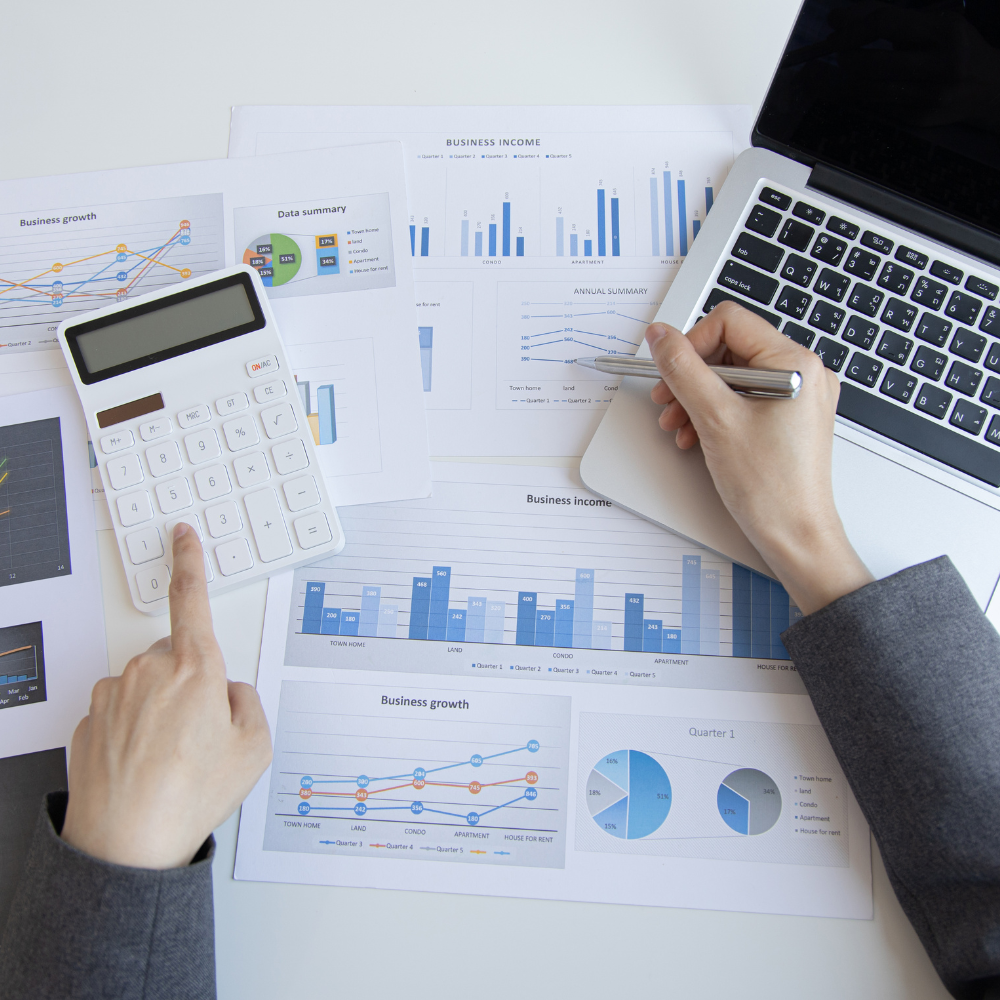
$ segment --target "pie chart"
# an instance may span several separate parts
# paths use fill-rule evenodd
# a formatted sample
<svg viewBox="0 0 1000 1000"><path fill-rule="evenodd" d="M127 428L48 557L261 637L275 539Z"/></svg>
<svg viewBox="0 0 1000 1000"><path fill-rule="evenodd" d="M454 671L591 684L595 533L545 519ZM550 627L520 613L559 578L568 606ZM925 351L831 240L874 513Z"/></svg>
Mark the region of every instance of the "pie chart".
<svg viewBox="0 0 1000 1000"><path fill-rule="evenodd" d="M663 823L669 812L672 800L670 782L666 773L657 761L648 754L634 750L621 750L606 755L596 764L589 777L586 790L588 807L593 819L605 833L623 839L639 839L654 833Z"/></svg>
<svg viewBox="0 0 1000 1000"><path fill-rule="evenodd" d="M758 835L766 832L774 826L781 814L781 796L776 784L767 774L753 768L743 768L731 772L718 788L717 805L720 816L731 829L742 835Z"/></svg>
<svg viewBox="0 0 1000 1000"><path fill-rule="evenodd" d="M255 268L260 276L263 284L267 287L279 286L291 280L298 272L302 262L301 250L294 240L283 234L273 233L263 235L250 243L243 255L243 262Z"/></svg>

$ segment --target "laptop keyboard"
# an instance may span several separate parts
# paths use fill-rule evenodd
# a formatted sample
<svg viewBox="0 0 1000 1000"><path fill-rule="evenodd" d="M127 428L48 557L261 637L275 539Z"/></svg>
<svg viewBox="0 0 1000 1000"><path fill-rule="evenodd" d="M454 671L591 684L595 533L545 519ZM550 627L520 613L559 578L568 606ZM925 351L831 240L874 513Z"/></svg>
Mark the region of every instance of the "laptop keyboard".
<svg viewBox="0 0 1000 1000"><path fill-rule="evenodd" d="M934 250L906 245L766 182L751 201L703 302L704 313L730 299L757 313L790 338L815 352L842 379L838 415L993 487L1000 487L1000 308L996 303L1000 285L939 258Z"/></svg>

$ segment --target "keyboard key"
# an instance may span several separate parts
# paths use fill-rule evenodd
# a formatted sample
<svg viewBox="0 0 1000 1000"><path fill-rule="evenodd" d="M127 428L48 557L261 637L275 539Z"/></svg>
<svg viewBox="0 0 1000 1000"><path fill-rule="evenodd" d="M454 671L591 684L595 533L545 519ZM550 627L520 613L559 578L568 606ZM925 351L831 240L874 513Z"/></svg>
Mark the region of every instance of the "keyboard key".
<svg viewBox="0 0 1000 1000"><path fill-rule="evenodd" d="M205 509L204 514L206 524L210 535L214 538L224 537L241 530L243 525L237 505L232 501L228 501Z"/></svg>
<svg viewBox="0 0 1000 1000"><path fill-rule="evenodd" d="M789 195L779 192L772 188L765 186L761 191L758 197L760 201L776 208L782 211L786 211L791 204L792 199Z"/></svg>
<svg viewBox="0 0 1000 1000"><path fill-rule="evenodd" d="M876 394L867 392L848 382L843 382L838 403L838 414L942 463L993 486L1000 486L1000 452L947 428L933 423L907 409ZM926 391L941 392L936 387L921 387L918 397Z"/></svg>
<svg viewBox="0 0 1000 1000"><path fill-rule="evenodd" d="M816 327L824 332L835 335L838 331L846 315L846 311L826 301L817 301L808 319L809 324Z"/></svg>
<svg viewBox="0 0 1000 1000"><path fill-rule="evenodd" d="M987 338L960 327L957 331L949 347L950 352L972 362L979 362L987 343Z"/></svg>
<svg viewBox="0 0 1000 1000"><path fill-rule="evenodd" d="M906 295L915 273L893 262L885 262L876 284L899 295Z"/></svg>
<svg viewBox="0 0 1000 1000"><path fill-rule="evenodd" d="M911 370L933 381L940 379L948 360L946 356L935 351L931 347L922 346L918 349L910 366Z"/></svg>
<svg viewBox="0 0 1000 1000"><path fill-rule="evenodd" d="M849 352L848 347L822 336L817 344L816 352L826 367L836 372L840 371Z"/></svg>
<svg viewBox="0 0 1000 1000"><path fill-rule="evenodd" d="M821 233L816 239L811 252L811 256L833 266L838 265L847 249L847 243L837 238Z"/></svg>
<svg viewBox="0 0 1000 1000"><path fill-rule="evenodd" d="M172 424L168 417L162 417L154 420L142 423L139 427L140 437L145 441L152 441L170 434L172 430Z"/></svg>
<svg viewBox="0 0 1000 1000"><path fill-rule="evenodd" d="M947 291L946 286L925 276L919 276L913 291L910 296L911 300L919 303L929 309L939 309L944 301Z"/></svg>
<svg viewBox="0 0 1000 1000"><path fill-rule="evenodd" d="M807 259L794 254L790 254L781 270L781 276L785 279L803 287L808 287L818 268L817 264Z"/></svg>
<svg viewBox="0 0 1000 1000"><path fill-rule="evenodd" d="M994 417L991 421L985 438L994 444L1000 445L1000 417Z"/></svg>
<svg viewBox="0 0 1000 1000"><path fill-rule="evenodd" d="M106 468L111 485L114 490L119 490L137 485L144 480L144 476L138 455L131 453L107 462Z"/></svg>
<svg viewBox="0 0 1000 1000"><path fill-rule="evenodd" d="M147 462L152 476L156 478L179 471L182 467L182 461L177 443L173 441L168 441L162 444L148 448L145 453Z"/></svg>
<svg viewBox="0 0 1000 1000"><path fill-rule="evenodd" d="M172 541L174 529L178 523L185 523L194 529L200 541L204 543L204 534L200 520L197 514L193 513L188 514L166 522L165 528L167 538Z"/></svg>
<svg viewBox="0 0 1000 1000"><path fill-rule="evenodd" d="M949 321L926 312L922 317L915 332L915 336L920 339L943 348L953 328L953 324Z"/></svg>
<svg viewBox="0 0 1000 1000"><path fill-rule="evenodd" d="M248 495L244 499L253 534L261 560L266 563L288 556L292 553L292 546L275 491L268 488Z"/></svg>
<svg viewBox="0 0 1000 1000"><path fill-rule="evenodd" d="M974 276L969 276L964 286L967 290L990 300L995 300L1000 290L1000 286Z"/></svg>
<svg viewBox="0 0 1000 1000"><path fill-rule="evenodd" d="M154 513L152 508L151 499L147 491L143 490L117 498L117 506L121 523L126 528L152 519Z"/></svg>
<svg viewBox="0 0 1000 1000"><path fill-rule="evenodd" d="M826 226L827 230L845 238L849 240L856 239L860 231L860 227L841 218L836 216L831 216Z"/></svg>
<svg viewBox="0 0 1000 1000"><path fill-rule="evenodd" d="M1000 336L1000 308L996 307L988 307L985 311L982 319L979 325L979 329L993 336Z"/></svg>
<svg viewBox="0 0 1000 1000"><path fill-rule="evenodd" d="M185 436L184 443L190 462L195 465L218 458L221 454L221 446L216 431L212 428L206 428L205 430Z"/></svg>
<svg viewBox="0 0 1000 1000"><path fill-rule="evenodd" d="M265 384L254 387L254 394L255 400L259 403L264 403L273 399L277 399L285 396L287 391L284 381L280 380L276 380Z"/></svg>
<svg viewBox="0 0 1000 1000"><path fill-rule="evenodd" d="M245 538L241 537L215 547L215 555L219 565L220 571L224 576L229 577L248 570L252 568L254 564L248 543Z"/></svg>
<svg viewBox="0 0 1000 1000"><path fill-rule="evenodd" d="M208 421L211 419L211 411L207 404L199 404L199 405L191 407L177 414L177 419L179 426L183 429L199 425Z"/></svg>
<svg viewBox="0 0 1000 1000"><path fill-rule="evenodd" d="M326 515L321 511L295 519L293 524L299 544L304 550L328 542L333 538Z"/></svg>
<svg viewBox="0 0 1000 1000"><path fill-rule="evenodd" d="M983 301L963 292L954 292L951 297L945 310L946 315L962 323L970 325L974 324L983 306Z"/></svg>
<svg viewBox="0 0 1000 1000"><path fill-rule="evenodd" d="M841 337L846 341L865 350L869 350L874 342L879 330L878 325L862 318L852 315Z"/></svg>
<svg viewBox="0 0 1000 1000"><path fill-rule="evenodd" d="M207 501L226 495L232 491L231 482L226 467L222 465L216 465L196 472L194 478L197 491L199 496L202 500Z"/></svg>
<svg viewBox="0 0 1000 1000"><path fill-rule="evenodd" d="M241 456L234 460L234 468L239 486L244 489L261 483L270 479L270 473L265 456L262 452L256 452L247 455ZM280 468L278 474L282 474Z"/></svg>
<svg viewBox="0 0 1000 1000"><path fill-rule="evenodd" d="M223 398L216 401L215 405L216 409L220 416L227 416L246 409L249 407L249 400L245 393L239 392Z"/></svg>
<svg viewBox="0 0 1000 1000"><path fill-rule="evenodd" d="M988 414L987 410L967 400L960 399L956 404L949 421L949 423L972 435L978 435L984 424Z"/></svg>
<svg viewBox="0 0 1000 1000"><path fill-rule="evenodd" d="M913 341L891 331L885 331L875 353L900 365L905 363L914 345Z"/></svg>
<svg viewBox="0 0 1000 1000"><path fill-rule="evenodd" d="M908 247L900 245L895 254L895 259L918 270L922 270L927 267L928 259L926 255Z"/></svg>
<svg viewBox="0 0 1000 1000"><path fill-rule="evenodd" d="M882 362L877 361L863 354L856 352L845 370L846 377L874 389L883 367Z"/></svg>
<svg viewBox="0 0 1000 1000"><path fill-rule="evenodd" d="M810 295L786 285L779 296L775 306L778 311L794 317L801 320L805 315L812 299Z"/></svg>
<svg viewBox="0 0 1000 1000"><path fill-rule="evenodd" d="M289 403L281 403L273 407L261 411L259 416L269 440L298 430L298 425L293 411ZM775 289L778 283L774 281ZM764 279L770 281L774 279Z"/></svg>
<svg viewBox="0 0 1000 1000"><path fill-rule="evenodd" d="M273 446L272 456L278 475L286 475L306 468L310 462L303 441L299 439L295 439Z"/></svg>
<svg viewBox="0 0 1000 1000"><path fill-rule="evenodd" d="M272 355L267 355L248 362L246 364L247 375L252 378L257 378L267 374L271 374L277 371L280 367L276 356Z"/></svg>
<svg viewBox="0 0 1000 1000"><path fill-rule="evenodd" d="M792 211L793 215L815 225L821 225L827 213L802 201L797 201Z"/></svg>
<svg viewBox="0 0 1000 1000"><path fill-rule="evenodd" d="M959 284L965 273L952 266L936 260L931 264L930 273L935 276L952 284Z"/></svg>
<svg viewBox="0 0 1000 1000"><path fill-rule="evenodd" d="M769 238L773 237L781 221L782 216L777 212L759 205L751 211L744 227Z"/></svg>
<svg viewBox="0 0 1000 1000"><path fill-rule="evenodd" d="M994 343L990 344L989 350L986 357L983 362L984 366L992 371L1000 372L1000 344Z"/></svg>
<svg viewBox="0 0 1000 1000"><path fill-rule="evenodd" d="M184 477L158 484L156 488L157 500L162 513L167 514L190 507L193 503L189 481Z"/></svg>
<svg viewBox="0 0 1000 1000"><path fill-rule="evenodd" d="M135 565L140 565L163 556L164 551L158 528L151 527L124 536L131 562Z"/></svg>
<svg viewBox="0 0 1000 1000"><path fill-rule="evenodd" d="M843 267L845 271L867 281L873 280L881 262L879 257L855 246L849 253Z"/></svg>
<svg viewBox="0 0 1000 1000"><path fill-rule="evenodd" d="M917 378L895 368L889 367L879 389L881 393L904 403L909 402L917 385Z"/></svg>
<svg viewBox="0 0 1000 1000"><path fill-rule="evenodd" d="M248 414L223 423L223 429L229 450L235 452L241 451L259 443L260 439L253 416Z"/></svg>
<svg viewBox="0 0 1000 1000"><path fill-rule="evenodd" d="M943 419L947 412L953 398L952 394L938 387L925 383L920 389L915 403L915 407L925 413L938 419Z"/></svg>
<svg viewBox="0 0 1000 1000"><path fill-rule="evenodd" d="M944 382L950 387L968 396L975 396L984 372L956 360L952 365Z"/></svg>
<svg viewBox="0 0 1000 1000"><path fill-rule="evenodd" d="M769 305L778 288L778 281L735 261L727 260L717 279L717 283L731 290L765 305Z"/></svg>
<svg viewBox="0 0 1000 1000"><path fill-rule="evenodd" d="M842 301L850 284L850 277L825 267L817 277L814 289L817 293L838 302Z"/></svg>
<svg viewBox="0 0 1000 1000"><path fill-rule="evenodd" d="M815 232L814 228L793 219L787 219L778 237L778 242L797 250L804 252L808 247Z"/></svg>
<svg viewBox="0 0 1000 1000"><path fill-rule="evenodd" d="M1000 409L1000 379L992 377L988 377L979 399L995 409Z"/></svg>
<svg viewBox="0 0 1000 1000"><path fill-rule="evenodd" d="M100 438L100 442L101 448L104 454L110 455L132 447L135 443L133 434L129 429L105 435Z"/></svg>
<svg viewBox="0 0 1000 1000"><path fill-rule="evenodd" d="M765 310L747 300L739 298L720 289L716 288L708 296L702 308L704 313L709 313L723 301L732 301L761 317L777 329L782 321L780 316Z"/></svg>
<svg viewBox="0 0 1000 1000"><path fill-rule="evenodd" d="M861 245L876 251L881 254L889 254L892 250L894 243L886 238L870 231L865 231L860 240Z"/></svg>
<svg viewBox="0 0 1000 1000"><path fill-rule="evenodd" d="M167 597L169 589L170 577L168 567L162 563L136 573L135 579L141 600L145 603L152 603Z"/></svg>
<svg viewBox="0 0 1000 1000"><path fill-rule="evenodd" d="M320 504L320 498L314 477L309 474L284 483L283 488L287 505L290 511L295 512Z"/></svg>
<svg viewBox="0 0 1000 1000"><path fill-rule="evenodd" d="M885 298L885 293L858 282L855 286L848 301L850 307L869 316L874 317Z"/></svg>
<svg viewBox="0 0 1000 1000"><path fill-rule="evenodd" d="M887 302L881 316L883 322L905 332L910 332L918 314L917 308L901 300L890 297Z"/></svg>
<svg viewBox="0 0 1000 1000"><path fill-rule="evenodd" d="M782 331L786 336L807 349L811 347L816 335L811 331L794 323L789 321L785 325Z"/></svg>

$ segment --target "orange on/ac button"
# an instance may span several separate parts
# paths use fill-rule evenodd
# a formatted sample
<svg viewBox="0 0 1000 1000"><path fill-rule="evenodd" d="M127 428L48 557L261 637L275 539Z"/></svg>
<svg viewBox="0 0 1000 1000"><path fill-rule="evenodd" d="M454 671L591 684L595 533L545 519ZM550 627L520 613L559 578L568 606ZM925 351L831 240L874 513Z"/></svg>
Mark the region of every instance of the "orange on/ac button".
<svg viewBox="0 0 1000 1000"><path fill-rule="evenodd" d="M249 377L254 378L277 371L280 366L275 355L268 355L246 363L246 369Z"/></svg>

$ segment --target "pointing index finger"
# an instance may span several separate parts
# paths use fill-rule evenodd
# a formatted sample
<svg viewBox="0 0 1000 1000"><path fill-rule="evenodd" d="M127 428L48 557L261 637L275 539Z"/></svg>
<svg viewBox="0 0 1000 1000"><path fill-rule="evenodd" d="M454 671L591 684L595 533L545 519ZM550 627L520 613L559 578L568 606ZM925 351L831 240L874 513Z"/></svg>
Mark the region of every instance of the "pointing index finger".
<svg viewBox="0 0 1000 1000"><path fill-rule="evenodd" d="M173 534L173 569L169 591L172 648L179 653L186 647L201 646L207 642L215 643L205 575L203 550L196 533L189 525L182 522L175 526Z"/></svg>

